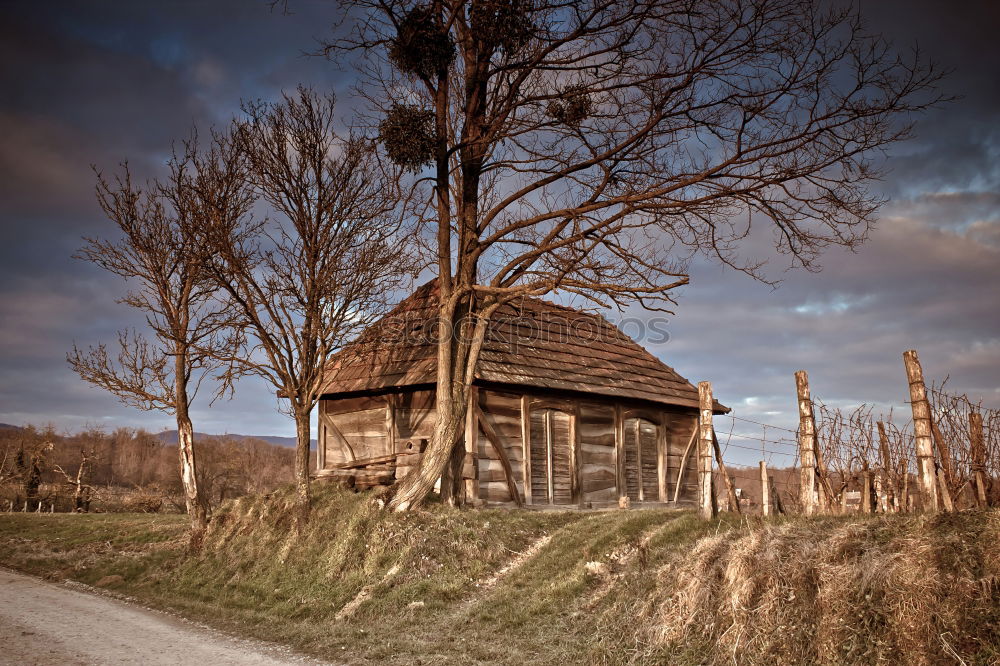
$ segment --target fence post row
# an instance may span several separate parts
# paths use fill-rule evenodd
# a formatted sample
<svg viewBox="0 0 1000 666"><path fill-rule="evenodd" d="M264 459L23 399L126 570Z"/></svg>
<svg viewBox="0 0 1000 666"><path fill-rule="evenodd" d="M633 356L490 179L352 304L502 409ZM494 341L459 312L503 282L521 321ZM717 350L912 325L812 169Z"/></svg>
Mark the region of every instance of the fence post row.
<svg viewBox="0 0 1000 666"><path fill-rule="evenodd" d="M714 499L714 494L712 474L712 455L714 430L713 425L713 396L710 382L705 381L698 383L699 399L699 445L698 449L699 495L699 514L702 519L708 520L715 516L716 507Z"/></svg>

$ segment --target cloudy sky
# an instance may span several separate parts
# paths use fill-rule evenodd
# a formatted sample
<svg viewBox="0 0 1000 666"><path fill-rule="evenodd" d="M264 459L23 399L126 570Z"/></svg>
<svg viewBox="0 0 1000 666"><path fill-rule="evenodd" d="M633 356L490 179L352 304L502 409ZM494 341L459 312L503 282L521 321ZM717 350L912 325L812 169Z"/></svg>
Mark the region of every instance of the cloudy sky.
<svg viewBox="0 0 1000 666"><path fill-rule="evenodd" d="M275 13L261 0L142 2L7 2L0 3L0 365L0 423L49 423L68 431L89 424L169 427L170 416L135 412L75 377L64 361L68 348L111 339L118 328L142 324L135 314L114 303L123 285L71 256L86 236L112 233L94 201L91 165L110 170L125 158L140 175L157 175L173 140L231 117L242 98L269 98L300 83L348 96L351 74L320 58L305 57L335 18L333 1L291 0L292 16ZM809 369L814 393L828 403L849 406L864 401L906 409L901 352L918 348L927 376L993 406L1000 406L1000 53L995 44L1000 5L994 0L862 0L871 27L906 47L917 43L929 57L954 70L944 89L962 99L920 117L916 138L896 147L890 158L891 174L878 188L890 199L869 242L854 254L835 250L826 255L821 273L785 272L777 259L770 270L784 281L777 290L703 262L692 266L692 285L679 294L679 307L669 323L670 341L651 349L691 380L712 379L718 397L745 417L785 426L794 423L793 371ZM295 432L266 386L247 379L235 400L209 408L203 402L192 414L200 431L287 435Z"/></svg>

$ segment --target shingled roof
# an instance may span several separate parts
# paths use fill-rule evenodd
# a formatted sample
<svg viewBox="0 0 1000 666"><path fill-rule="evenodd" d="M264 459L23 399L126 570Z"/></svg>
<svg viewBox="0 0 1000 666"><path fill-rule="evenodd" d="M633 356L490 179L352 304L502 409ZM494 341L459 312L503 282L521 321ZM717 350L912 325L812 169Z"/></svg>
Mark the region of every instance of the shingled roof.
<svg viewBox="0 0 1000 666"><path fill-rule="evenodd" d="M534 387L653 402L671 406L698 407L698 389L601 316L526 297L498 310L491 322L475 375L477 382ZM338 394L377 391L436 384L437 282L433 280L421 287L362 335L359 340L331 357L323 395L330 398ZM716 410L727 410L716 402Z"/></svg>

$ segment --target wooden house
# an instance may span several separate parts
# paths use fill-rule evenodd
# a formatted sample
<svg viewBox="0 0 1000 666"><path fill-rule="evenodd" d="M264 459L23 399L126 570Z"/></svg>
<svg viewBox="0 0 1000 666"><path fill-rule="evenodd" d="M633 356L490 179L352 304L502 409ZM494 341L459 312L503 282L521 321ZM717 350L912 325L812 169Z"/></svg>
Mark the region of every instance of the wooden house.
<svg viewBox="0 0 1000 666"><path fill-rule="evenodd" d="M598 508L608 506L696 502L697 479L695 435L698 417L698 389L602 317L536 299L525 299L498 311L490 325L477 368L465 438L467 491L473 503L491 505ZM393 482L416 466L434 427L437 323L436 281L424 285L353 344L330 359L328 379L319 404L319 448L317 477L350 477L365 485ZM716 403L716 411L728 411Z"/></svg>

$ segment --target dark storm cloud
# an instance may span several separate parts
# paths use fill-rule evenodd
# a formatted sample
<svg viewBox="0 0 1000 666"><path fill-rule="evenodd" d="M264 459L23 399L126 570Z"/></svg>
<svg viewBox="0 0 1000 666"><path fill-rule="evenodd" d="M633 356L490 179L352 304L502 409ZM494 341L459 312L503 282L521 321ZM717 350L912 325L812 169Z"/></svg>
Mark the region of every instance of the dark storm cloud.
<svg viewBox="0 0 1000 666"><path fill-rule="evenodd" d="M141 324L141 318L112 302L124 291L121 283L70 257L84 235L107 235L111 231L93 201L91 163L108 170L125 158L144 176L158 173L173 141L233 115L241 98L271 97L300 83L339 92L342 110L350 109L350 73L318 58L304 57L333 21L335 2L290 2L291 17L270 12L266 2L225 2L5 3L0 28L0 117L5 136L0 145L0 422L50 421L74 428L86 423L166 426L170 417L136 413L82 382L65 366L64 355L75 341L84 345L112 339L116 328ZM880 408L905 409L901 351L918 348L928 376L1000 406L1000 321L997 314L1000 272L1000 80L994 33L1000 22L1000 3L984 0L943 4L936 0L868 0L862 4L871 29L906 47L918 42L925 54L952 72L942 91L962 99L918 117L916 137L890 151L887 178L876 191L892 198L870 240L855 254L833 250L824 257L822 273L783 272L782 257L772 258L770 276L784 279L777 291L702 260L692 266L692 285L684 290L668 327L672 340L652 349L691 380L712 379L719 398L747 417L788 425L794 422L793 371L808 368L816 394L831 404L879 403ZM245 382L237 401L210 409L202 399L194 413L199 430L288 434L286 420L275 412L274 394L258 383ZM764 256L766 247L754 243L752 254Z"/></svg>
<svg viewBox="0 0 1000 666"><path fill-rule="evenodd" d="M65 354L75 341L83 345L114 339L117 328L142 325L142 317L113 302L125 292L125 284L71 257L87 236L108 236L114 232L94 201L92 165L113 172L124 159L141 180L161 173L173 141L187 137L195 126L203 130L238 113L241 98L271 98L302 83L325 90L342 88L343 74L322 59L305 57L332 18L327 3L303 3L294 17L271 13L266 2L110 3L5 3L0 11L0 125L5 139L0 143L0 351L0 422L52 421L60 426L76 427L84 423L163 426L169 417L143 415L118 405L113 398L83 383L66 367ZM195 411L201 429L271 432L284 428L271 392L248 381L240 402L208 411L203 400Z"/></svg>

